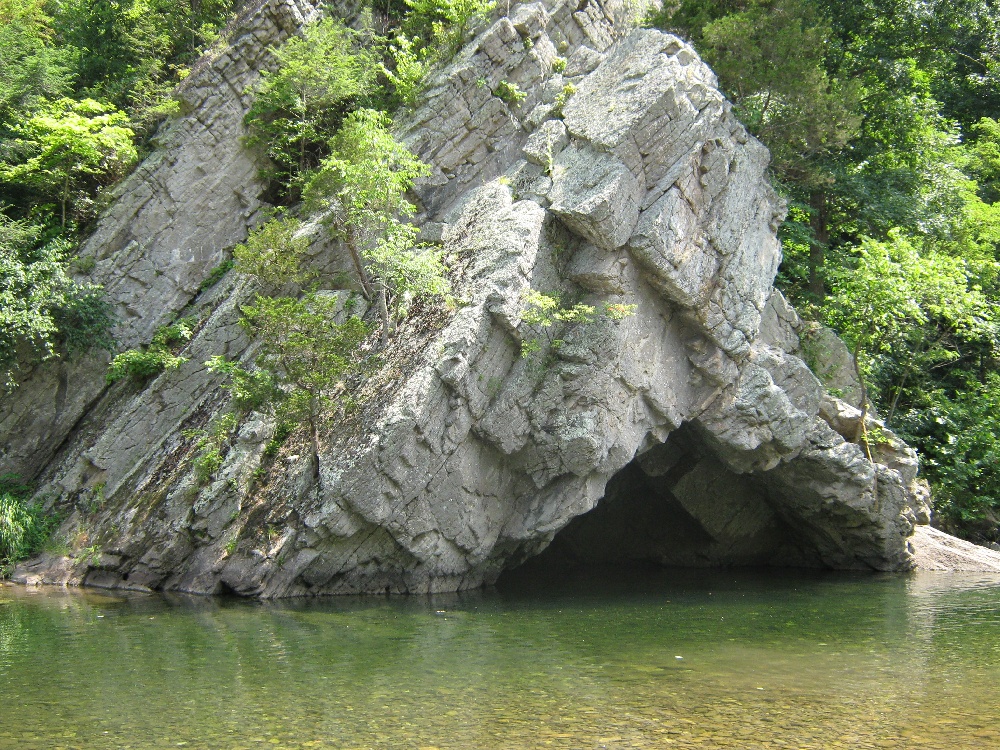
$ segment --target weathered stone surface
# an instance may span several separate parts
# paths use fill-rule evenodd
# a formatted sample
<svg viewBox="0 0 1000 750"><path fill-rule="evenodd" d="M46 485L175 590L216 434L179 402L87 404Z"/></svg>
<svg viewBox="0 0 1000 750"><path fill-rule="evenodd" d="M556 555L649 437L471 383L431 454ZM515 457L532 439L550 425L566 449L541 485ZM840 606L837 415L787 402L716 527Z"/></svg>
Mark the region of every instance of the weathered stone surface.
<svg viewBox="0 0 1000 750"><path fill-rule="evenodd" d="M909 544L914 548L915 567L919 571L944 571L989 572L1000 573L1000 551L987 548L958 539L930 526L917 526Z"/></svg>
<svg viewBox="0 0 1000 750"><path fill-rule="evenodd" d="M100 361L79 387L47 374L2 424L8 443L44 389L62 389L63 421L31 426L63 444L56 459L38 458L40 493L68 514L61 532L77 549L99 547L101 554L39 560L20 569L20 579L272 597L367 591L434 592L479 586L549 546L566 560L644 560L680 565L785 564L888 570L912 566L907 539L927 508L912 452L890 434L870 461L851 433L849 406L833 400L802 360L802 322L772 286L781 251L774 232L784 209L766 179L767 152L734 120L707 67L676 37L626 24L635 7L622 1L517 5L478 34L448 67L433 75L420 106L399 118L399 133L434 171L416 187L423 238L440 244L451 267L457 306L417 312L401 325L383 356L382 369L344 384L358 396L354 412L337 412L314 457L310 441L295 436L275 454L273 421L265 414L249 414L224 448L223 464L207 478L196 476L198 449L190 435L227 409L229 395L202 363L215 353L250 361L254 350L237 325L238 311L254 290L232 277L194 301L205 319L184 353L189 361L140 390L121 384L102 396ZM102 223L101 268L125 268L130 282L106 282L118 301L136 312L123 329L137 341L189 302L223 249L242 238L258 201L237 140L245 98L240 87L207 85L191 116L201 123L224 111L231 128L215 132L247 204L234 210L233 183L193 169L184 156L204 135L194 124L132 179L130 190ZM616 320L599 313L591 324L532 329L522 319L525 294L532 289L591 305L635 305L635 314ZM316 232L309 260L327 282L352 269L346 251ZM565 79L552 70L556 54L568 57L578 90L555 118ZM222 228L204 256L180 252L217 220ZM518 106L492 94L501 80L519 84L528 97ZM252 76L258 58L236 56L218 72ZM183 206L143 213L128 196L165 206L167 194L185 196ZM523 358L522 344L533 339L542 351Z"/></svg>
<svg viewBox="0 0 1000 750"><path fill-rule="evenodd" d="M550 210L569 227L598 246L607 250L614 250L624 245L630 236L638 220L640 204L644 191L642 186L627 167L613 156L587 148L570 147L560 152L552 170L553 184L548 196L552 202Z"/></svg>

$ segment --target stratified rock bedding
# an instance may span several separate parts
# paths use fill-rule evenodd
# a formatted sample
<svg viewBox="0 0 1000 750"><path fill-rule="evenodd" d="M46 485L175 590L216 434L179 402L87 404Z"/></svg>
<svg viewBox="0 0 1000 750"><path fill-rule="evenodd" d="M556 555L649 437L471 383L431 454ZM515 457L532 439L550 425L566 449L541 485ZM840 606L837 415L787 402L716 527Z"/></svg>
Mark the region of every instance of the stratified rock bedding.
<svg viewBox="0 0 1000 750"><path fill-rule="evenodd" d="M261 197L251 158L239 145L245 89L265 43L280 40L287 26L267 21L255 44L233 45L227 60L209 67L222 81L177 124L155 161L130 180L89 246L110 293L127 311L123 343L134 344L187 304L206 318L184 353L189 361L138 392L123 384L105 392L99 362L76 366L59 419L25 420L56 376L45 370L4 407L5 465L40 472L43 494L71 512L61 532L88 553L44 557L19 570L19 579L272 597L372 591L433 592L482 586L558 539L585 558L607 558L616 543L626 557L682 565L768 564L904 571L914 564L908 539L928 508L912 451L886 431L873 463L851 439L861 413L830 396L800 357L800 320L772 285L781 254L775 231L784 211L767 178L768 153L734 118L711 73L689 46L670 34L634 28L635 8L626 2L549 2L518 5L486 27L429 85L418 108L399 117L399 134L434 170L417 188L423 239L441 242L453 269L457 308L417 313L396 335L360 411L326 434L318 463L293 439L273 461L264 454L275 427L264 414L246 417L213 480L199 483L187 428L203 426L226 408L228 393L202 363L214 354L250 358L249 343L235 323L251 288L233 275L197 298L197 285L253 220ZM529 289L593 305L636 305L632 316L538 332L520 319ZM329 278L348 265L344 251L315 230L312 262ZM308 4L272 0L267 16L300 23L312 13ZM209 150L199 171L184 161L209 136L226 159ZM534 337L563 343L522 358L521 342ZM522 103L508 103L495 94L506 81L527 94ZM142 212L169 199L171 209L159 218ZM174 280L165 292L155 282L163 274ZM165 260L176 256L182 276Z"/></svg>

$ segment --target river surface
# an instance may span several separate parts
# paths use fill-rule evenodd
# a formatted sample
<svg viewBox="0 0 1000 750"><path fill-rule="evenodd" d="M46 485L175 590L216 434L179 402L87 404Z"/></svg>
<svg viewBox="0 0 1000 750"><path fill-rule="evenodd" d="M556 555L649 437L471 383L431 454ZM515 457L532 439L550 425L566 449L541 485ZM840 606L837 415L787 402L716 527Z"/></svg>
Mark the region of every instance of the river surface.
<svg viewBox="0 0 1000 750"><path fill-rule="evenodd" d="M239 600L0 587L0 750L75 748L391 748L457 750L536 748L976 748L1000 748L1000 576L961 574L862 576L774 573L664 571L653 573L616 573L510 583L496 591L434 597L346 598L264 604Z"/></svg>

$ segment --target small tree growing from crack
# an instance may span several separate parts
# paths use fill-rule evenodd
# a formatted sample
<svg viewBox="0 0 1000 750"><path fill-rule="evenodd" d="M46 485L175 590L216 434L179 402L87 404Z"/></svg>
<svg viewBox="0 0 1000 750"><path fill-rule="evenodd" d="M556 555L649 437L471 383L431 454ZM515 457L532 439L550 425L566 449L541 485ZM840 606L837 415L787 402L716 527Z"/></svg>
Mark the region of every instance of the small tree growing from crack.
<svg viewBox="0 0 1000 750"><path fill-rule="evenodd" d="M313 450L314 470L318 473L321 428L326 415L334 413L336 404L343 395L343 381L356 369L358 349L370 332L368 325L354 314L341 323L335 321L343 306L337 297L312 289L299 296L269 296L258 293L253 303L242 307L241 326L260 343L253 371L218 355L206 363L209 368L230 378L235 407L243 411L259 408L274 413L280 424L304 424L308 427ZM298 233L300 226L296 219L275 219L252 232L247 242L234 249L237 270L252 276L270 288L291 282L301 283L311 276L301 268L301 257L308 243Z"/></svg>
<svg viewBox="0 0 1000 750"><path fill-rule="evenodd" d="M599 307L580 303L564 305L559 294L546 294L533 290L528 290L524 296L521 316L522 322L532 334L522 339L521 348L522 357L527 358L545 349L558 350L566 342L555 335L561 328L560 324L568 324L589 325L601 318L618 321L635 314L637 306L633 304L607 303Z"/></svg>
<svg viewBox="0 0 1000 750"><path fill-rule="evenodd" d="M360 109L349 116L332 143L331 154L306 181L304 196L308 207L323 212L332 235L344 241L349 251L364 295L376 305L382 325L381 346L386 344L395 318L408 299L424 296L445 296L449 290L441 253L416 241L417 228L400 220L413 215L415 208L404 196L415 180L430 173L431 169L394 138L389 130L391 122L384 113Z"/></svg>

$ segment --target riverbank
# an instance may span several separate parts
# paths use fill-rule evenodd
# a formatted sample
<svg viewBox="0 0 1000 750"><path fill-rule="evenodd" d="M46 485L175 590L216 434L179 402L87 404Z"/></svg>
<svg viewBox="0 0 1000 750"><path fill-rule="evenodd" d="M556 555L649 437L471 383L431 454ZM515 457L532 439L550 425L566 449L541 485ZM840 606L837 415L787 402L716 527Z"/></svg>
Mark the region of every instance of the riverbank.
<svg viewBox="0 0 1000 750"><path fill-rule="evenodd" d="M917 571L974 572L1000 572L1000 552L965 541L929 526L915 526L911 539Z"/></svg>

